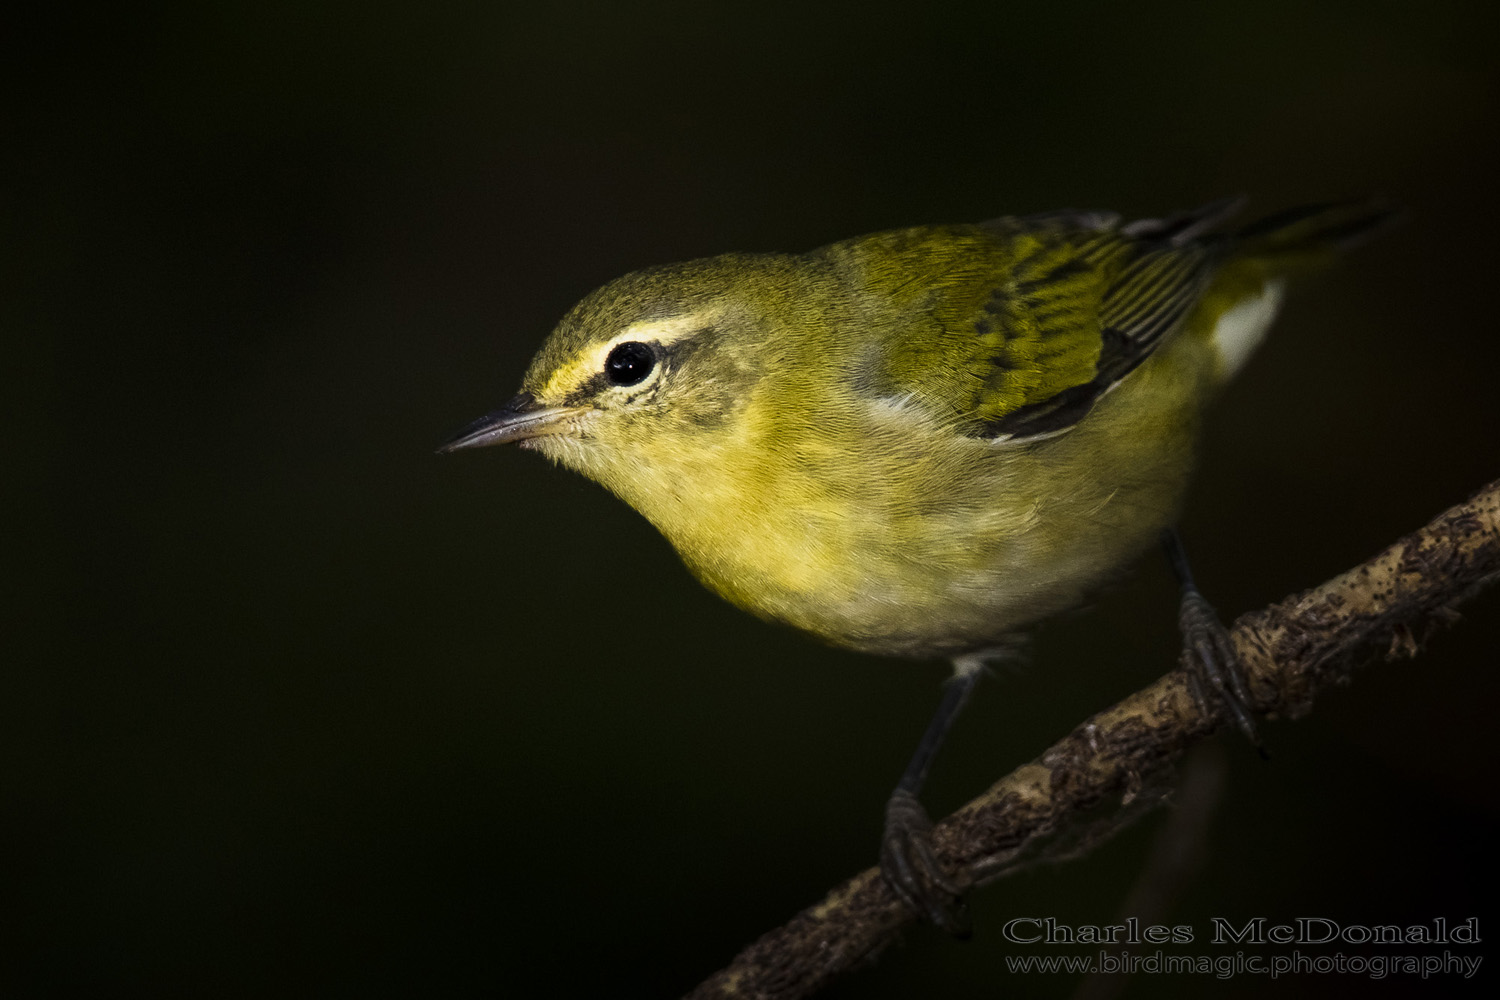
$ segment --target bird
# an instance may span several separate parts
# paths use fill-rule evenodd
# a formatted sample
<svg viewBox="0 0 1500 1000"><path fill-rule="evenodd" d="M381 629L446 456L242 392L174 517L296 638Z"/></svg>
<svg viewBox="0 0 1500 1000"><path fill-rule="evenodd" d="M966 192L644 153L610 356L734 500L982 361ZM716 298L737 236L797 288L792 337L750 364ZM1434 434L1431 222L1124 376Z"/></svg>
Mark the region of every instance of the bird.
<svg viewBox="0 0 1500 1000"><path fill-rule="evenodd" d="M1292 208L1236 229L1227 226L1244 199L1232 198L1164 216L1127 221L1118 212L1070 210L874 232L801 253L733 253L639 270L603 285L572 307L541 346L512 399L451 437L439 452L512 443L592 478L646 517L706 587L747 612L857 652L915 660L947 659L955 668L927 730L887 804L880 858L886 880L904 904L946 930L963 933L965 879L945 870L931 847L931 822L918 797L938 748L987 664L1006 658L1038 623L1085 603L1155 545L1162 544L1181 585L1180 621L1186 651L1229 718L1255 739L1249 701L1222 623L1196 588L1176 529L1205 406L1250 357L1282 305L1288 281L1363 241L1397 214L1378 198Z"/></svg>

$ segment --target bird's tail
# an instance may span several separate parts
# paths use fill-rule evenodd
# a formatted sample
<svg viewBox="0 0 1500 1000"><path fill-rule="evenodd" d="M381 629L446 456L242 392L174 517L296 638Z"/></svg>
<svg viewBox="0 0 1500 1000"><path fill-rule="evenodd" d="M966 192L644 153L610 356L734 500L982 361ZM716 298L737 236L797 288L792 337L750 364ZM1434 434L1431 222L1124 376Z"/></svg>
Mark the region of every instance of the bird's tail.
<svg viewBox="0 0 1500 1000"><path fill-rule="evenodd" d="M1363 199L1296 207L1261 219L1234 233L1236 256L1262 260L1278 272L1293 271L1322 264L1344 251L1363 243L1400 218L1400 209L1380 199Z"/></svg>
<svg viewBox="0 0 1500 1000"><path fill-rule="evenodd" d="M1280 306L1287 278L1322 267L1344 251L1368 239L1399 216L1397 209L1382 201L1369 199L1296 207L1259 220L1229 235L1223 244L1230 254L1216 274L1209 295L1219 311L1213 326L1213 338L1222 356L1224 377L1231 377L1258 345Z"/></svg>

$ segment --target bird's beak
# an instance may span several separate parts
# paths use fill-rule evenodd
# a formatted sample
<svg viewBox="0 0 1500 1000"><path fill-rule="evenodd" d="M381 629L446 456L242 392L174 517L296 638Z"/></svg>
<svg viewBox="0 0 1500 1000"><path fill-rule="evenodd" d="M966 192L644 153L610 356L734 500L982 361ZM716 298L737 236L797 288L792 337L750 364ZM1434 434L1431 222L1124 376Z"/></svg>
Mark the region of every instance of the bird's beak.
<svg viewBox="0 0 1500 1000"><path fill-rule="evenodd" d="M584 407L546 407L538 405L534 395L522 391L501 408L469 424L436 450L440 454L462 449L525 441L566 431L572 418L584 412Z"/></svg>

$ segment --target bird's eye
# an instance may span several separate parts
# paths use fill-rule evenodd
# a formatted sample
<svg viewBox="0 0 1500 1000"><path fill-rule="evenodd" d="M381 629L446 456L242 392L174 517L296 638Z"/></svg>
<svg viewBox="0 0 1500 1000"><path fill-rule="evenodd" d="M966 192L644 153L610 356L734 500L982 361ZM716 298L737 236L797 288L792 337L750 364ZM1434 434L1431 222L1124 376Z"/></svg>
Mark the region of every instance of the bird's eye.
<svg viewBox="0 0 1500 1000"><path fill-rule="evenodd" d="M639 384L651 373L656 363L656 358L652 349L645 344L638 342L626 342L615 346L608 356L604 368L605 373L610 382L618 386L627 386Z"/></svg>

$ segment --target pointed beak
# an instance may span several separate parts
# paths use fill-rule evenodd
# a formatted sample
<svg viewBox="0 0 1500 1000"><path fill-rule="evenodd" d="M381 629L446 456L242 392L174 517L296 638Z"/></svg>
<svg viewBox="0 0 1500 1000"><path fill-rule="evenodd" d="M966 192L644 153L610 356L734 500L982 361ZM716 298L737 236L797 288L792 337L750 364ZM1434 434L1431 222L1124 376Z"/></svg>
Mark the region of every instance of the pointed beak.
<svg viewBox="0 0 1500 1000"><path fill-rule="evenodd" d="M521 392L501 408L469 424L437 449L437 453L442 454L462 449L525 441L562 432L567 429L570 419L584 412L584 407L546 407L538 405L533 394Z"/></svg>

